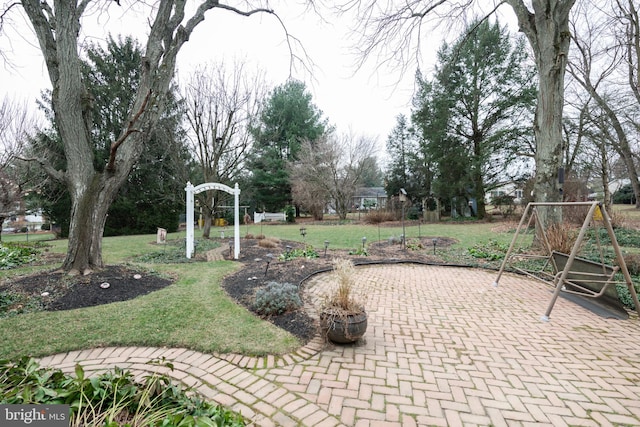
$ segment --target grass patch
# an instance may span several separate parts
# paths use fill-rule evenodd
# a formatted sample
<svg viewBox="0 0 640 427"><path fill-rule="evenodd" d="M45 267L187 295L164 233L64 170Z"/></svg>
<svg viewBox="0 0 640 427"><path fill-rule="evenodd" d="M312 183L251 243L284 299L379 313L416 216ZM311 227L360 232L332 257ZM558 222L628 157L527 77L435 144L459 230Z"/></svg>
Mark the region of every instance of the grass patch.
<svg viewBox="0 0 640 427"><path fill-rule="evenodd" d="M509 232L498 233L494 231L495 223L474 222L458 223L438 223L420 224L416 222L406 222L404 229L400 223L370 225L359 223L350 224L324 223L305 223L306 235L304 239L300 234L300 224L249 224L241 227L241 235L263 235L268 238L275 238L303 242L315 248L324 248L324 240L330 241L329 248L350 249L362 246L362 238L366 237L368 242L388 241L389 238L398 237L405 233L407 241L412 238L427 237L449 237L459 242L451 247L465 249L472 246L485 243L492 239L502 243L509 243L513 235Z"/></svg>
<svg viewBox="0 0 640 427"><path fill-rule="evenodd" d="M162 249L149 252L133 257L134 262L159 264L182 263L194 262L194 258L190 259L186 258L185 249L185 243L184 239L174 239L161 246ZM220 247L220 242L216 240L200 239L202 240L194 239L194 247L197 253L207 252L208 251Z"/></svg>
<svg viewBox="0 0 640 427"><path fill-rule="evenodd" d="M159 272L180 277L176 283L166 288L132 300L83 309L55 312L36 312L0 319L0 358L16 358L26 354L36 357L78 349L106 346L125 346L132 345L185 347L204 352L240 353L251 355L282 354L292 351L301 345L296 338L271 324L260 319L230 299L220 287L221 279L239 266L229 262L205 263L155 266Z"/></svg>

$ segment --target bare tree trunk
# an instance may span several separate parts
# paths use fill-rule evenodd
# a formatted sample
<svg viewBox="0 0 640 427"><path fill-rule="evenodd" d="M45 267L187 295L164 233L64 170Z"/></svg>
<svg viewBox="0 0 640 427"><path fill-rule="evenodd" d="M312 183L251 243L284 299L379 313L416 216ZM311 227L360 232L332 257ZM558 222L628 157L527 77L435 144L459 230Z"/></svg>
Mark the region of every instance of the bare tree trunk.
<svg viewBox="0 0 640 427"><path fill-rule="evenodd" d="M604 205L608 212L612 212L611 208L612 206L612 197L611 193L609 189L610 180L609 167L609 161L606 150L604 141L603 141L598 145L600 149L601 159L601 180L603 187Z"/></svg>
<svg viewBox="0 0 640 427"><path fill-rule="evenodd" d="M557 202L563 200L558 186L558 171L562 164L563 155L562 148L562 118L564 99L564 81L571 35L569 29L569 13L576 0L532 0L534 13L530 12L522 0L505 0L516 12L520 29L528 39L533 51L539 78L538 99L534 122L534 130L536 142L535 160L536 164L536 177L534 185L534 197L537 202ZM546 225L561 222L561 209L547 209L539 211L542 224Z"/></svg>
<svg viewBox="0 0 640 427"><path fill-rule="evenodd" d="M209 239L210 237L211 230L212 224L212 216L211 212L207 209L206 209L204 214L203 215L203 227L202 238L205 239Z"/></svg>
<svg viewBox="0 0 640 427"><path fill-rule="evenodd" d="M204 193L204 198L205 202L203 203L202 210L203 223L202 238L205 239L209 239L211 232L211 228L213 224L213 215L216 209L215 210L216 199L212 190L209 190ZM217 180L213 180L207 179L206 182L218 182Z"/></svg>
<svg viewBox="0 0 640 427"><path fill-rule="evenodd" d="M72 195L72 207L67 256L63 262L62 269L73 274L88 274L94 269L103 268L102 251L102 237L108 209L111 202L117 193L117 187L104 181L102 174L95 174L86 187L80 185L81 189Z"/></svg>

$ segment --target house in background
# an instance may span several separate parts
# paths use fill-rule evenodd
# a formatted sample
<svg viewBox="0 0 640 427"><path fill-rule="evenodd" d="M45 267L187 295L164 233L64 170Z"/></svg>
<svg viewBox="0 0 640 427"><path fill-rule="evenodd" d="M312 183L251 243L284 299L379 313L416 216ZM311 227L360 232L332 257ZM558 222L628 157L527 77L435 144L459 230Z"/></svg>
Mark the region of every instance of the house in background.
<svg viewBox="0 0 640 427"><path fill-rule="evenodd" d="M485 204L491 204L492 200L498 197L504 196L508 196L513 197L514 204L520 204L523 199L523 189L515 183L511 182L509 183L505 183L493 189L485 194Z"/></svg>
<svg viewBox="0 0 640 427"><path fill-rule="evenodd" d="M356 190L356 194L353 198L353 207L357 210L373 210L384 209L387 204L387 195L384 187L361 187Z"/></svg>
<svg viewBox="0 0 640 427"><path fill-rule="evenodd" d="M2 225L2 233L13 232L22 232L28 230L28 232L36 232L41 230L46 221L41 212L28 213L23 210L18 214L12 215L5 220Z"/></svg>

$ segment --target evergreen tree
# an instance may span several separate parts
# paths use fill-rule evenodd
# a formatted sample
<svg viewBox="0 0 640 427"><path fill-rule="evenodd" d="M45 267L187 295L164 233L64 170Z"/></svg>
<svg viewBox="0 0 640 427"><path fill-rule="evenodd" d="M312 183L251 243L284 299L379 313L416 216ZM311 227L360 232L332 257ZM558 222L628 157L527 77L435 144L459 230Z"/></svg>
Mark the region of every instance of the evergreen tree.
<svg viewBox="0 0 640 427"><path fill-rule="evenodd" d="M531 122L536 96L535 69L528 60L523 38L512 44L506 28L501 28L498 22L492 24L487 21L478 23L472 23L461 38L452 46L443 45L438 54L438 67L433 81L420 82L422 91L414 104L416 108L412 117L415 126L421 130L424 148L436 165L434 188L439 197L449 201L458 200L461 206L474 198L477 203L477 216L482 219L485 214L484 193L509 177L509 167L522 150L522 141L533 138L533 129L527 124Z"/></svg>
<svg viewBox="0 0 640 427"><path fill-rule="evenodd" d="M317 141L328 129L327 120L322 118L322 112L313 104L311 94L307 92L305 84L291 79L285 84L275 88L265 103L260 119L259 125L252 129L254 144L247 168L252 172L249 181L251 194L257 209L269 211L279 211L292 202L291 188L287 163L297 160L302 141Z"/></svg>
<svg viewBox="0 0 640 427"><path fill-rule="evenodd" d="M388 137L386 145L388 155L390 156L390 161L388 165L386 177L385 188L386 192L390 196L399 194L401 188L403 188L413 195L415 189L410 187L412 171L410 167L411 160L416 152L418 146L408 122L407 117L401 114L396 119L396 125Z"/></svg>

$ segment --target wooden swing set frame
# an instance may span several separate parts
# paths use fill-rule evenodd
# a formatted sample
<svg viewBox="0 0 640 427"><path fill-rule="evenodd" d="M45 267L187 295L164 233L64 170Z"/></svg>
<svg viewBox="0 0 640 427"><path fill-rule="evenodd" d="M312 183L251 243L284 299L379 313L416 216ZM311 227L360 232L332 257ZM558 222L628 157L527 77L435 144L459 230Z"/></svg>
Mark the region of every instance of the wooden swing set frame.
<svg viewBox="0 0 640 427"><path fill-rule="evenodd" d="M640 305L635 289L613 229L610 218L600 202L592 201L589 202L534 202L527 205L499 270L494 286L498 286L499 281L507 266L518 272L552 285L554 289L552 298L541 320L548 321L554 305L561 291L585 297L619 302L616 284L626 284L636 309L640 317ZM552 250L545 230L541 224L537 213L538 207L572 207L585 206L589 209L570 253L566 254ZM577 256L591 222L597 227L595 216L598 212L608 233L616 258L617 266L611 266L604 263L604 256L598 239L600 262L596 262ZM514 253L515 246L523 230L529 230L534 221L537 229L541 231L538 235L541 245L547 249L547 253L542 255L519 253ZM526 259L535 259L542 260L542 266L536 270L528 270L517 266L513 262ZM615 277L618 272L622 273L625 281L616 281Z"/></svg>

